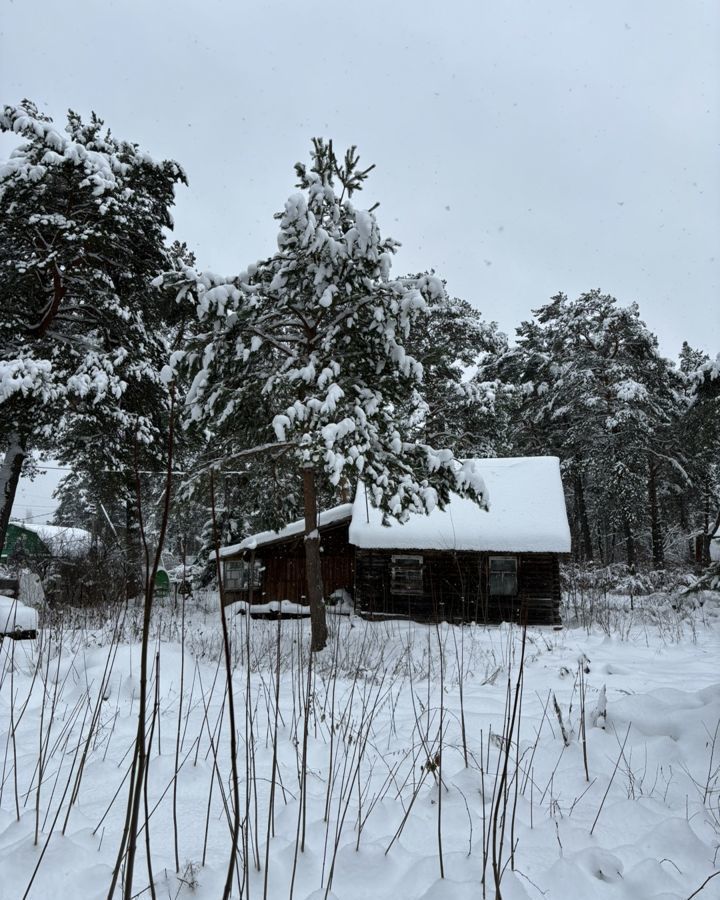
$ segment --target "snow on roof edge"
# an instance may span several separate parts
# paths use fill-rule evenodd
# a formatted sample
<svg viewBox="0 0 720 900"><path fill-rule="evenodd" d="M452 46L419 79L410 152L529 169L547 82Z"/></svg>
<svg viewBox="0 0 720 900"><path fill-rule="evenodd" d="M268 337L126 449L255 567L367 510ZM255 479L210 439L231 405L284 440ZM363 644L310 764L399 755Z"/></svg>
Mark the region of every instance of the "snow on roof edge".
<svg viewBox="0 0 720 900"><path fill-rule="evenodd" d="M53 555L71 557L79 557L88 551L92 542L92 536L90 532L84 529L71 526L58 526L45 523L39 524L11 520L10 524L34 534L42 541Z"/></svg>
<svg viewBox="0 0 720 900"><path fill-rule="evenodd" d="M221 559L265 545L303 534L305 529L304 518L288 524L278 531L266 531L249 536L239 543L226 547L220 548L219 555ZM320 512L318 518L318 527L324 527L341 522L345 519L350 520L352 513L353 504L345 503Z"/></svg>
<svg viewBox="0 0 720 900"><path fill-rule="evenodd" d="M570 553L571 539L558 458L549 456L531 457L488 458L473 460L487 485L490 502L487 512L472 500L454 495L442 511L438 508L427 515L413 513L404 525L392 520L389 526L382 525L382 513L366 503L361 485L356 494L349 534L350 543L362 549L431 550L473 552L535 552Z"/></svg>

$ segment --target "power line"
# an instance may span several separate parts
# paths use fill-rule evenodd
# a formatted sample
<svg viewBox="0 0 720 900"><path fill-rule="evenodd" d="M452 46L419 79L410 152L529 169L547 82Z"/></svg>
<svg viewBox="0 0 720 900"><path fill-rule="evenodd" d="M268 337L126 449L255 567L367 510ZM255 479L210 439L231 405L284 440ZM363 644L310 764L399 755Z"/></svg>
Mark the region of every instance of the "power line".
<svg viewBox="0 0 720 900"><path fill-rule="evenodd" d="M95 471L105 474L120 474L130 472L131 474L167 476L167 469L155 470L136 470L131 467L123 468L108 468ZM60 471L79 472L71 467L57 466L48 466L39 464L38 468L41 472L47 470ZM216 469L217 474L245 476L248 474L248 470L224 469ZM172 470L172 475L192 475L197 473L191 470Z"/></svg>
<svg viewBox="0 0 720 900"><path fill-rule="evenodd" d="M47 517L48 513L41 513L34 515L30 516L26 516L21 520L17 520L11 519L9 524L22 524L23 522L27 522L33 519L42 518Z"/></svg>
<svg viewBox="0 0 720 900"><path fill-rule="evenodd" d="M37 467L40 472L47 470L73 472L78 471L72 467L64 466L50 466L38 463ZM135 470L131 467L123 468L109 468L97 470L102 473L109 473L119 474L129 472L135 475ZM160 475L167 475L167 470L164 469L160 470L141 470L136 474L147 475L157 474ZM173 470L172 474L177 475L185 475L191 473L185 470ZM246 474L238 472L228 472L225 474Z"/></svg>
<svg viewBox="0 0 720 900"><path fill-rule="evenodd" d="M19 506L24 506L25 508L36 509L53 510L60 504L56 503L51 505L28 503L23 503L21 498L16 498L14 505Z"/></svg>

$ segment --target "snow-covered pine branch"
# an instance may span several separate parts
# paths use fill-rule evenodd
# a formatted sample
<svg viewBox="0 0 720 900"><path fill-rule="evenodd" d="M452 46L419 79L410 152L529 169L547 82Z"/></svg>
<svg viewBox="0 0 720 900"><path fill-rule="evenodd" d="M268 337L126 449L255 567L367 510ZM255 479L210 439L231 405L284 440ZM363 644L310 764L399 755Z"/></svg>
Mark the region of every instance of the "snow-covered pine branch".
<svg viewBox="0 0 720 900"><path fill-rule="evenodd" d="M172 332L161 292L151 286L152 278L170 267L172 257L165 241L176 184L186 181L183 171L174 161L157 161L134 144L114 138L94 113L87 124L71 110L64 130L58 128L29 101L0 109L0 130L16 136L20 142L0 166L0 289L5 300L0 322L0 432L18 436L13 445L23 450L46 449L89 469L103 453L107 464L124 455L127 466L134 439L149 446L159 433L167 391L159 376ZM0 484L0 543L15 490Z"/></svg>

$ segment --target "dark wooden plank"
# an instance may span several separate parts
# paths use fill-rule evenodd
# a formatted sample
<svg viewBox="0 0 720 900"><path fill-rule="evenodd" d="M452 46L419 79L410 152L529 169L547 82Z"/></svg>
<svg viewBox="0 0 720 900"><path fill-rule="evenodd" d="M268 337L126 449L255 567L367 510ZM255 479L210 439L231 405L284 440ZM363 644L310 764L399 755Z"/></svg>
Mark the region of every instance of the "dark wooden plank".
<svg viewBox="0 0 720 900"><path fill-rule="evenodd" d="M37 638L37 630L24 630L16 629L18 630L7 632L0 632L0 643L4 637L17 641L20 640L33 640Z"/></svg>

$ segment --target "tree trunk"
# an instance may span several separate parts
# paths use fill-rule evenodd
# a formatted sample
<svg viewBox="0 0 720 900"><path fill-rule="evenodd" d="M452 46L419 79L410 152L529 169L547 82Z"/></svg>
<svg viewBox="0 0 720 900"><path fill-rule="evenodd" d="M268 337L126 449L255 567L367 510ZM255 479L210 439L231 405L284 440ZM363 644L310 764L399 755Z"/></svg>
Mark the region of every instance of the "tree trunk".
<svg viewBox="0 0 720 900"><path fill-rule="evenodd" d="M680 498L679 502L678 513L679 527L683 533L688 533L691 529L688 512L688 501L687 494L683 493ZM688 562L695 562L695 542L691 536L687 541L688 553Z"/></svg>
<svg viewBox="0 0 720 900"><path fill-rule="evenodd" d="M626 548L627 564L630 568L634 568L636 562L635 547L635 543L633 534L629 519L626 517L624 520L624 525Z"/></svg>
<svg viewBox="0 0 720 900"><path fill-rule="evenodd" d="M320 536L317 524L317 504L315 480L315 471L312 465L306 464L303 470L305 533L305 553L307 596L310 608L311 620L311 651L315 652L323 649L326 645L328 635L323 594L320 548Z"/></svg>
<svg viewBox="0 0 720 900"><path fill-rule="evenodd" d="M19 434L14 432L10 435L3 463L0 469L0 551L4 546L7 530L19 480L23 463L26 457L26 453Z"/></svg>
<svg viewBox="0 0 720 900"><path fill-rule="evenodd" d="M137 501L133 499L133 493L138 490L132 479L132 475L128 474L125 480L126 503L125 508L125 525L124 544L125 566L125 593L128 600L140 595L143 589L143 557L137 512Z"/></svg>
<svg viewBox="0 0 720 900"><path fill-rule="evenodd" d="M575 488L577 503L578 514L580 521L583 548L581 552L581 558L586 561L593 561L593 554L592 541L582 479L582 475L578 472L575 477Z"/></svg>
<svg viewBox="0 0 720 900"><path fill-rule="evenodd" d="M648 496L650 511L652 552L653 564L656 569L664 567L664 554L663 539L660 518L660 513L657 495L657 465L654 460L650 460L648 468Z"/></svg>

